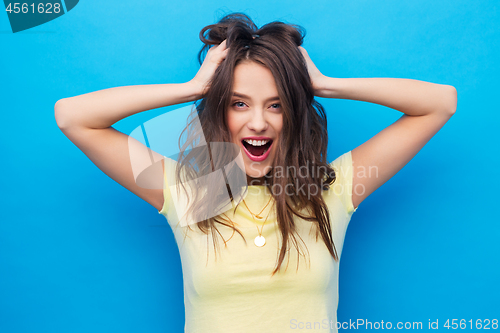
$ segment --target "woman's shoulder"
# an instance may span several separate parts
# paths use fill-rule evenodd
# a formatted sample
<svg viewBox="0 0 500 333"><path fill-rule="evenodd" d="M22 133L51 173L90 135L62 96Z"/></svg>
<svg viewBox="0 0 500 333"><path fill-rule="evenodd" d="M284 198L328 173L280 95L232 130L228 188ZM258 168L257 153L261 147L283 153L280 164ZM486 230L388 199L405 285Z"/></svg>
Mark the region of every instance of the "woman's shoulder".
<svg viewBox="0 0 500 333"><path fill-rule="evenodd" d="M174 170L175 170L178 163L179 162L172 158L171 157L163 156L164 166L165 171Z"/></svg>
<svg viewBox="0 0 500 333"><path fill-rule="evenodd" d="M349 160L351 163L351 168L352 166L352 160L351 151L347 151L336 158L336 159L329 163L330 166L336 171L342 169L346 169L349 165Z"/></svg>
<svg viewBox="0 0 500 333"><path fill-rule="evenodd" d="M338 197L344 206L348 214L352 214L355 210L352 201L353 168L351 151L347 151L338 157L329 164L335 172L335 179L328 189L324 191L324 197L331 198Z"/></svg>

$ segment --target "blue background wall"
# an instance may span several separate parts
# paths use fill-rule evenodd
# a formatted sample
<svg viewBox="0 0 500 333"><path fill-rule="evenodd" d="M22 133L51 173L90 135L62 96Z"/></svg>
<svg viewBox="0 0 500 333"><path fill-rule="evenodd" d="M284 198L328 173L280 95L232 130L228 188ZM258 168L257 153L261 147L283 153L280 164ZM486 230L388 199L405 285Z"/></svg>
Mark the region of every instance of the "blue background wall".
<svg viewBox="0 0 500 333"><path fill-rule="evenodd" d="M1 133L0 224L0 332L182 332L184 320L181 268L176 244L166 221L154 208L106 176L60 132L54 119L54 103L59 99L116 86L144 84L178 83L190 80L199 68L195 57L201 45L197 33L230 11L244 11L260 26L276 19L301 25L308 30L304 46L322 73L334 77L401 77L454 85L458 92L458 112L404 169L360 204L348 228L341 263L338 318L341 323L363 319L375 322L422 322L425 330L429 322L439 320L440 330L447 319L500 319L499 218L495 212L500 187L498 137L500 110L494 97L499 87L500 22L498 1L319 1L218 1L214 2L114 1L82 1L70 12L46 24L13 35L6 13L0 14ZM329 160L361 144L402 116L398 111L365 102L319 99L328 111L330 131ZM171 107L143 112L116 123L116 129L128 133L145 121L176 107Z"/></svg>

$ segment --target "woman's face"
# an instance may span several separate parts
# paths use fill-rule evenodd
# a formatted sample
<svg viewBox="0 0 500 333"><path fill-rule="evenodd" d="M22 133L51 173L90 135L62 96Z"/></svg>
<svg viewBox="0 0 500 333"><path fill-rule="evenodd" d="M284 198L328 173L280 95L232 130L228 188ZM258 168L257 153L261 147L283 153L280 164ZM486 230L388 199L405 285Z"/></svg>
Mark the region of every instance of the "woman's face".
<svg viewBox="0 0 500 333"><path fill-rule="evenodd" d="M233 89L230 106L227 111L227 123L231 136L232 142L239 146L242 153L246 174L253 178L260 178L269 172L272 167L276 152L279 137L283 124L283 112L274 78L271 72L267 67L254 62L246 61L238 64L235 68Z"/></svg>

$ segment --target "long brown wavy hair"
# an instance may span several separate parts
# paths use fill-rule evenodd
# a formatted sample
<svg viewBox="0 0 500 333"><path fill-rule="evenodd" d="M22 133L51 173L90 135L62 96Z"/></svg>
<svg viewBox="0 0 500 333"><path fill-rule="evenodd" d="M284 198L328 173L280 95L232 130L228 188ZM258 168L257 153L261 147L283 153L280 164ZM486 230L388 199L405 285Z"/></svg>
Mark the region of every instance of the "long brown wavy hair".
<svg viewBox="0 0 500 333"><path fill-rule="evenodd" d="M214 173L233 161L240 149L235 145L217 145L217 143L230 143L231 139L226 120L226 112L231 100L235 67L242 61L252 61L267 67L274 76L283 111L283 128L280 135L273 167L265 177L266 185L275 201L277 221L282 238L282 245L273 275L279 270L288 250L291 241L301 254L295 234L296 228L293 215L316 224L316 240L320 234L334 260L339 261L333 240L328 210L321 193L335 181L335 172L326 161L328 139L326 115L323 106L316 101L306 62L298 47L302 45L305 31L301 26L275 21L258 28L245 13L233 13L223 17L218 23L209 25L202 29L199 36L204 45L198 55L200 66L210 46L219 44L226 39L226 45L229 49L226 57L219 66L213 76L208 90L196 107L184 132L186 139L185 144L179 141L180 151L176 173L177 182L182 184L187 195L185 183ZM206 215L220 205L222 194L228 192L231 200L242 193L235 193L235 187L230 188L227 184L227 178L234 176L221 173L204 182L197 182L189 196L190 205L189 212L201 231L207 234L211 231L215 248L217 243L217 233L222 236L216 227L217 223L231 228L244 238L231 221L219 215L213 216ZM306 176L300 172L278 176L274 169L286 170L291 166L296 170L307 168ZM283 189L293 187L295 193L274 193L273 185ZM298 189L315 187L318 191L305 193ZM203 135L208 145L200 147ZM317 170L323 170L319 176Z"/></svg>

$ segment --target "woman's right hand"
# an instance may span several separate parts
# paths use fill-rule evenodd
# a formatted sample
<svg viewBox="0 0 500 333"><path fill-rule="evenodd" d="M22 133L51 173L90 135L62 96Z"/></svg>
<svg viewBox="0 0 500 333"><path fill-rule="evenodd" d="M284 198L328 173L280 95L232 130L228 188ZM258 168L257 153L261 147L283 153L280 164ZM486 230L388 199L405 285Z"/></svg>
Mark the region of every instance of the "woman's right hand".
<svg viewBox="0 0 500 333"><path fill-rule="evenodd" d="M210 81L219 65L225 58L227 54L229 48L226 48L226 39L220 43L220 44L216 46L212 46L208 51L204 61L198 72L194 78L189 82L196 86L201 95L205 95L208 90L210 85Z"/></svg>

